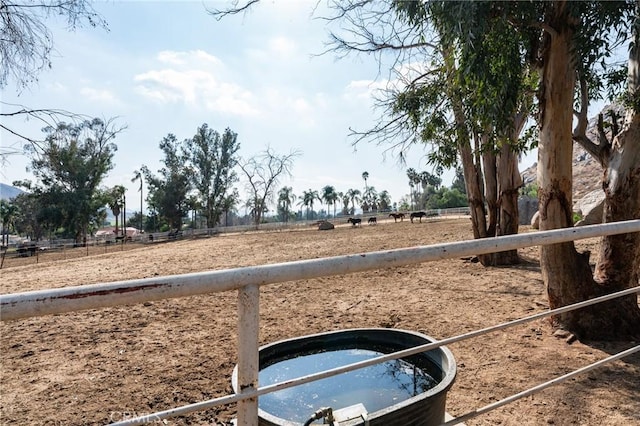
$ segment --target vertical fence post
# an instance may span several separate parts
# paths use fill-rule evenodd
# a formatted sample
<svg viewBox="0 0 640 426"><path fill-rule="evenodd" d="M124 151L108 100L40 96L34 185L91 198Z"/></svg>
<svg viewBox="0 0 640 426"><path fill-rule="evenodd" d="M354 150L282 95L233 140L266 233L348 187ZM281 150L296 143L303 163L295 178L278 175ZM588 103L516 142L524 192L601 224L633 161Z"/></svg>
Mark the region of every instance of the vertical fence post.
<svg viewBox="0 0 640 426"><path fill-rule="evenodd" d="M240 393L258 389L259 349L259 287L256 283L242 287L238 292L238 363L237 386ZM258 401L256 397L238 402L237 410L238 414L238 426L258 426Z"/></svg>

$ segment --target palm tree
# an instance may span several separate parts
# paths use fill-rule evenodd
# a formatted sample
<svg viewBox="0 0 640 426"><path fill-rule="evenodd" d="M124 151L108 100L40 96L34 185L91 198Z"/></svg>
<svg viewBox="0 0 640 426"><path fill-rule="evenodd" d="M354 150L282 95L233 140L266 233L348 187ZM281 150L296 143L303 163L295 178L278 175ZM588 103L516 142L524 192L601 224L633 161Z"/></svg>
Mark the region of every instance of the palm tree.
<svg viewBox="0 0 640 426"><path fill-rule="evenodd" d="M192 212L192 215L191 220L192 224L191 228L194 229L196 228L197 215L197 211L200 207L200 203L198 199L195 195L192 195L187 198L186 203L186 208Z"/></svg>
<svg viewBox="0 0 640 426"><path fill-rule="evenodd" d="M323 188L323 190L322 199L325 201L328 206L333 205L334 214L333 215L335 218L335 212L336 208L335 206L338 199L338 194L333 186L328 185Z"/></svg>
<svg viewBox="0 0 640 426"><path fill-rule="evenodd" d="M238 191L234 189L233 193L228 195L224 197L222 204L222 208L225 214L225 226L228 226L228 215L230 211L235 211L237 205L239 201L239 196Z"/></svg>
<svg viewBox="0 0 640 426"><path fill-rule="evenodd" d="M115 234L117 238L119 235L119 216L124 202L123 199L125 191L124 186L120 185L116 185L109 191L107 195L108 197L107 202L115 217Z"/></svg>
<svg viewBox="0 0 640 426"><path fill-rule="evenodd" d="M414 207L414 186L415 180L417 176L417 172L412 168L408 168L406 172L409 180L410 192L410 201L411 205L410 208L413 209Z"/></svg>
<svg viewBox="0 0 640 426"><path fill-rule="evenodd" d="M278 202L281 207L283 214L283 221L288 222L289 217L290 207L294 201L295 201L296 197L293 193L293 188L285 186L285 187L281 188L278 194Z"/></svg>
<svg viewBox="0 0 640 426"><path fill-rule="evenodd" d="M19 209L17 205L3 199L0 202L0 218L2 222L2 241L0 245L4 246L8 246L9 242L9 232L15 220L19 213ZM6 241L6 245L5 242L5 233L7 234Z"/></svg>
<svg viewBox="0 0 640 426"><path fill-rule="evenodd" d="M416 208L419 209L420 207L421 202L422 186L422 181L421 177L419 173L414 174L414 186L416 189L416 194L415 198Z"/></svg>
<svg viewBox="0 0 640 426"><path fill-rule="evenodd" d="M391 205L391 202L390 195L387 190L382 190L378 195L379 200L380 204L380 209L384 211L389 209Z"/></svg>
<svg viewBox="0 0 640 426"><path fill-rule="evenodd" d="M363 195L363 200L365 205L369 208L375 210L373 211L377 210L378 199L378 195L376 189L375 191L375 187L372 186L367 188L367 190ZM363 210L364 212L364 207Z"/></svg>
<svg viewBox="0 0 640 426"><path fill-rule="evenodd" d="M309 220L309 210L313 211L313 204L316 199L320 201L320 198L317 191L310 189L308 190L310 191L303 191L303 195L302 195L300 204L303 205L307 208L307 220Z"/></svg>
<svg viewBox="0 0 640 426"><path fill-rule="evenodd" d="M131 181L132 182L137 181L135 180L140 180L140 188L139 186L140 198L140 231L144 231L143 224L143 178L142 174L140 170L135 170L134 172L134 176Z"/></svg>
<svg viewBox="0 0 640 426"><path fill-rule="evenodd" d="M342 214L347 215L349 212L349 207L350 199L348 195L348 193L344 193L340 192L338 194L339 199L342 201L343 206L342 210Z"/></svg>
<svg viewBox="0 0 640 426"><path fill-rule="evenodd" d="M437 191L442 183L442 182L441 178L426 171L423 171L420 175L421 182L423 186L423 187L429 185L433 186Z"/></svg>
<svg viewBox="0 0 640 426"><path fill-rule="evenodd" d="M349 199L351 202L352 206L351 210L351 214L355 214L355 203L360 200L360 197L361 193L359 190L355 189L349 189L346 194L346 195Z"/></svg>
<svg viewBox="0 0 640 426"><path fill-rule="evenodd" d="M365 183L365 194L367 191L367 182L369 175L370 174L366 171L365 170L362 174L362 178L364 179Z"/></svg>

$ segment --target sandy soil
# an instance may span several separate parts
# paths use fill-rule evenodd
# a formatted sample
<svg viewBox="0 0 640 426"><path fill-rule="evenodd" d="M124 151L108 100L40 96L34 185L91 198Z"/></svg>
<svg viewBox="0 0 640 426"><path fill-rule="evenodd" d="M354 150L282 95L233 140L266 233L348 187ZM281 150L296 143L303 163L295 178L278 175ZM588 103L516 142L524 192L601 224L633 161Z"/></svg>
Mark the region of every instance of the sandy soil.
<svg viewBox="0 0 640 426"><path fill-rule="evenodd" d="M224 293L29 319L1 324L1 425L63 425L102 424L232 393L230 379L236 358L236 291ZM524 264L511 268L485 268L462 258L349 275L264 286L261 290L261 344L312 333L355 327L391 327L416 331L441 339L536 313L547 309L538 260L538 248L521 249ZM247 266L468 239L473 237L468 219L416 223L383 221L376 226L339 227L331 231L310 230L225 235L201 240L186 240L85 257L18 266L7 264L0 272L3 293ZM448 395L447 411L456 417L638 344L623 342L589 345L556 337L546 321L542 320L447 346L457 359L457 380ZM640 357L635 354L466 422L470 425L640 425ZM164 424L206 424L227 425L235 415L234 404L168 421ZM577 246L595 249L596 241L577 242Z"/></svg>

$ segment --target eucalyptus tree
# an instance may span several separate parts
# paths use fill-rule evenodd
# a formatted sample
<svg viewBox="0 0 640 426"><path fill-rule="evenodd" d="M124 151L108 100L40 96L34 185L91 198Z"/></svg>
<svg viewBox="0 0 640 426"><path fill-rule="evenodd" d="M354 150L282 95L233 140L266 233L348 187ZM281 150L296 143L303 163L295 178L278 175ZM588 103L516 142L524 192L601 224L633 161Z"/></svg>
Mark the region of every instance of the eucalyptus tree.
<svg viewBox="0 0 640 426"><path fill-rule="evenodd" d="M281 177L291 174L291 171L295 158L299 156L300 152L296 150L292 150L287 154L278 154L268 146L264 151L246 160L240 160L238 165L243 172L246 179L246 185L251 198L251 203L255 212L253 216L254 224L258 228L268 203L273 197L275 188L278 184Z"/></svg>
<svg viewBox="0 0 640 426"><path fill-rule="evenodd" d="M340 30L330 34L333 50L344 55L353 52L383 56L385 51L393 54L390 83L386 89L377 95L378 105L383 111L379 124L371 129L353 133L355 144L365 141L388 145L402 160L406 159L409 147L416 144L429 146L428 162L440 170L462 164L472 210L471 218L474 237L479 238L517 232L517 203L512 202L517 196L519 174L517 170L517 155L524 145L517 140L531 108L532 91L525 90L528 70L523 64L489 62L488 54L495 50L518 50L521 36L507 26L496 25L475 40L479 57L488 57L482 66L483 78L470 78L464 73L471 59L461 55L456 40L448 36L432 9L449 8L449 2L347 1L334 3L336 14L328 19L341 23ZM519 260L515 251L478 256L483 265L515 263ZM421 180L412 178L411 196L420 199ZM520 79L508 79L509 86L500 79L504 73L516 74ZM413 187L417 188L418 194L413 194Z"/></svg>
<svg viewBox="0 0 640 426"><path fill-rule="evenodd" d="M640 158L638 72L638 45L639 5L638 1L596 2L573 2L556 0L547 2L472 2L472 9L467 2L448 2L451 9L442 15L446 31L459 41L463 54L473 58L477 38L494 25L511 26L524 37L518 51L503 50L494 52L494 60L509 63L529 62L539 75L539 96L538 191L541 230L572 227L572 149L573 139L585 145L606 168L603 179L606 197L604 220L640 219ZM541 246L541 267L551 309L637 285L640 266L640 237L635 234L603 238L594 277L587 255L578 253L573 242ZM593 93L598 93L606 84L601 70L613 69L606 59L619 42L631 38L629 64L627 69L626 120L621 127L612 126L612 133L607 138L602 131L598 143L588 140L585 136L587 107ZM580 337L592 339L608 339L640 335L640 312L636 296L630 296L555 316L554 323L571 331ZM577 103L578 127L572 132L574 107ZM473 74L477 69L471 65L466 71ZM513 76L505 75L504 80L510 80Z"/></svg>
<svg viewBox="0 0 640 426"><path fill-rule="evenodd" d="M147 201L149 205L158 215L161 222L165 222L173 230L178 230L182 228L183 217L187 214L187 202L188 194L191 189L191 169L187 166L189 157L184 147L173 134L169 134L160 141L159 146L165 156L161 161L164 166L158 172L158 177L146 166L142 166L142 171L148 184L148 194Z"/></svg>
<svg viewBox="0 0 640 426"><path fill-rule="evenodd" d="M212 129L205 123L197 129L196 133L193 138L185 140L185 149L194 170L192 177L192 183L199 195L200 201L204 208L208 228L214 228L219 221L223 211L222 204L227 194L238 179L234 169L238 160L237 153L240 147L236 134L227 128L221 136L218 132Z"/></svg>
<svg viewBox="0 0 640 426"><path fill-rule="evenodd" d="M51 68L51 55L54 50L52 31L45 25L45 19L49 17L63 17L66 21L68 29L73 30L86 22L93 27L98 26L107 27L106 22L93 8L89 0L33 0L25 1L2 2L0 6L0 20L2 24L2 37L0 41L0 56L3 66L0 70L0 88L6 87L9 78L13 78L20 87L25 87L38 80L38 74L43 70Z"/></svg>
<svg viewBox="0 0 640 426"><path fill-rule="evenodd" d="M335 186L328 185L324 187L323 186L321 198L326 202L327 206L333 205L333 216L335 217L336 208L336 204L338 200L339 196L335 189Z"/></svg>
<svg viewBox="0 0 640 426"><path fill-rule="evenodd" d="M20 235L29 237L32 240L38 240L45 235L45 231L42 221L41 213L44 207L41 203L44 201L32 192L23 192L10 201L18 208L20 213L14 220L14 224L15 228Z"/></svg>
<svg viewBox="0 0 640 426"><path fill-rule="evenodd" d="M475 39L477 53L475 57L461 56L458 41L450 35L440 16L459 6L454 2L380 0L376 1L346 0L330 4L335 13L325 18L339 28L329 34L331 50L342 56L352 53L376 55L380 60L380 71L386 63L391 62L389 85L377 95L378 104L383 110L379 124L369 130L353 132L354 145L364 140L387 145L404 162L411 144L429 145L428 161L440 170L462 163L471 211L471 221L475 239L518 232L517 190L521 183L517 164L518 154L527 143L518 140L532 107L532 96L535 88L528 86L530 72L525 62L494 62L490 53L504 51L519 51L523 35L508 25L495 24ZM510 264L520 261L515 250L478 256L483 265ZM415 178L410 184L412 198L420 199L420 178ZM465 72L472 63L479 66L483 75L477 78ZM239 3L230 10L245 10L257 1ZM460 13L467 13L465 1ZM476 8L471 4L467 10L473 12ZM506 73L514 78L502 79ZM217 14L224 16L229 10Z"/></svg>
<svg viewBox="0 0 640 426"><path fill-rule="evenodd" d="M40 198L42 205L47 207L40 212L41 223L48 223L52 228L60 229L63 235L75 238L76 242L81 242L86 236L90 224L97 222L99 211L103 209L106 203L100 187L107 174L113 167L113 157L117 149L113 139L124 129L115 126L113 120L105 121L96 118L77 124L60 123L55 127L44 128L46 135L44 143L37 149L28 144L28 152L31 159L31 170L37 182L32 185L27 181L20 185L30 185L30 190Z"/></svg>
<svg viewBox="0 0 640 426"><path fill-rule="evenodd" d="M290 214L290 210L291 206L295 201L296 197L293 192L293 188L289 186L285 186L278 191L278 202L279 210L281 213L283 222L288 222Z"/></svg>
<svg viewBox="0 0 640 426"><path fill-rule="evenodd" d="M597 137L595 141L586 133L589 96L598 80L593 78L585 71L578 73L581 106L577 113L578 123L573 133L573 139L582 145L602 167L604 171L602 182L605 197L603 218L605 222L640 219L640 1L636 1L634 14L629 31L629 52L626 70L618 68L618 76L626 75L626 89L618 100L624 109L619 116L612 109L607 131L602 113L598 116ZM640 273L640 233L603 237L598 252L595 273L596 288L611 291L619 290L638 285ZM625 300L630 326L640 326L640 320L637 321L636 298L630 297ZM615 312L620 306L612 306L611 311Z"/></svg>
<svg viewBox="0 0 640 426"><path fill-rule="evenodd" d="M475 239L518 232L517 190L521 183L517 163L518 155L527 144L528 139L521 141L519 137L530 114L535 87L529 87L531 72L526 62L493 61L491 53L504 51L520 52L522 42L530 36L493 19L491 27L484 21L482 37L475 37L476 56L461 55L459 43L442 20L455 9L462 13L474 12L477 8L468 2L402 1L388 0L372 1L347 0L330 3L336 13L325 18L340 29L330 33L330 49L340 55L367 53L378 56L382 70L384 52L393 52L390 85L378 95L378 105L384 109L379 125L363 132L352 132L356 144L364 140L388 145L404 161L412 144L427 144L432 147L427 159L440 169L462 163L471 211L471 220ZM483 265L518 263L517 250L478 256ZM234 8L218 12L219 16L246 9L258 1L236 3ZM482 77L466 73L468 67L479 65ZM413 180L411 187L421 182Z"/></svg>
<svg viewBox="0 0 640 426"><path fill-rule="evenodd" d="M10 2L4 1L0 2L0 18L2 35L0 39L0 89L3 90L13 81L20 92L37 82L40 72L53 66L51 57L55 50L53 34L46 22L49 18L65 21L67 29L71 31L86 24L92 27L101 27L108 30L106 21L94 9L90 0L18 0ZM11 123L12 119L32 119L46 126L56 127L59 121L67 121L83 122L87 117L64 110L22 106L1 102L2 106L0 127L19 140L26 141L36 148L46 144L43 140L19 131ZM0 162L6 160L9 155L22 153L14 144L6 142L0 145Z"/></svg>

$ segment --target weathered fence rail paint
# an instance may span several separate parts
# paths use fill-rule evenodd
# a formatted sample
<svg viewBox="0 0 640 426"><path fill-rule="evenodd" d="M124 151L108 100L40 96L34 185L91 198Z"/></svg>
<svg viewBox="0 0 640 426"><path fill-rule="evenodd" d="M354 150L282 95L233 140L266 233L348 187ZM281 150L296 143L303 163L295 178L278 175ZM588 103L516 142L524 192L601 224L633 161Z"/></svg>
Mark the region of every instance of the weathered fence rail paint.
<svg viewBox="0 0 640 426"><path fill-rule="evenodd" d="M238 289L251 284L260 285L346 274L444 259L502 251L537 245L545 245L606 235L640 232L640 220L629 221L556 230L535 232L491 238L373 252L266 265L126 281L0 295L0 320L4 321L90 309L212 293Z"/></svg>

